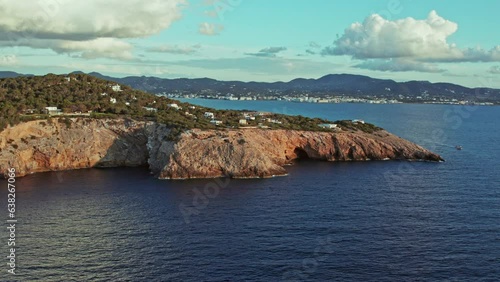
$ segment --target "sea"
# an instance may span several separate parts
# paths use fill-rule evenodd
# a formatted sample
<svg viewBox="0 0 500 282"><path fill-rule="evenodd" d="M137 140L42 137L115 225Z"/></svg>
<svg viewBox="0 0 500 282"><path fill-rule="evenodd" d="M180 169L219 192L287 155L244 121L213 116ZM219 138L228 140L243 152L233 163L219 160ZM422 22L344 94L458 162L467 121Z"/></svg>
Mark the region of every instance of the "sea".
<svg viewBox="0 0 500 282"><path fill-rule="evenodd" d="M446 161L441 163L394 161L333 163L302 160L287 168L290 175L276 178L238 180L222 179L173 181L154 179L145 168L86 169L73 171L41 173L16 179L15 275L9 274L8 222L2 223L0 255L3 261L0 273L0 281L500 281L500 107L407 104L315 104L274 101L233 101L190 99L184 101L220 109L246 109L331 119L362 119L419 144L441 155ZM3 218L7 219L7 182L2 179L0 196Z"/></svg>

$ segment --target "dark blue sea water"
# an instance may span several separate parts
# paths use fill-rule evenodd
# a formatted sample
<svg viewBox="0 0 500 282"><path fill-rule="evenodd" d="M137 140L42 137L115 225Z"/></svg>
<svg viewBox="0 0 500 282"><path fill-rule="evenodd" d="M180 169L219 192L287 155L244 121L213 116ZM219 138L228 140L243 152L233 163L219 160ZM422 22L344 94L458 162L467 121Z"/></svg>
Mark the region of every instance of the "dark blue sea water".
<svg viewBox="0 0 500 282"><path fill-rule="evenodd" d="M17 277L8 276L6 262L0 273L0 280L39 281L446 281L500 281L500 146L499 107L470 107L429 105L303 104L275 102L239 102L200 100L189 100L195 103L222 108L253 109L336 119L364 119L436 151L446 159L445 163L372 162L341 163L301 162L289 167L289 176L260 180L218 180L162 181L152 178L146 168L96 169L39 174L17 179ZM5 228L1 228L2 257L8 255ZM1 200L6 207L6 181L1 181ZM463 151L456 151L455 145L463 145Z"/></svg>

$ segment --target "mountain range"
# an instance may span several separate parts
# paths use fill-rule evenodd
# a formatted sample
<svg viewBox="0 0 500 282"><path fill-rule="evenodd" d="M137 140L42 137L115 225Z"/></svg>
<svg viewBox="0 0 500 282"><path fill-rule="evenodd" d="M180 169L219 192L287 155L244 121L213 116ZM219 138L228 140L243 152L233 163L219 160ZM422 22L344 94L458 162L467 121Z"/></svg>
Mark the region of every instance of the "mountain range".
<svg viewBox="0 0 500 282"><path fill-rule="evenodd" d="M190 79L186 78L172 79L141 76L132 76L120 78L107 76L92 71L89 75L127 85L136 89L156 94L165 93L205 95L223 95L232 94L236 96L250 95L255 96L275 96L308 94L318 97L348 95L346 96L371 98L376 97L412 99L417 98L427 100L438 98L488 102L500 102L500 89L495 89L483 87L479 88L471 88L449 83L432 83L428 81L419 81L397 82L393 80L371 78L367 76L347 74L330 74L317 79L309 79L299 78L286 82L257 82L223 81L207 78ZM13 72L0 72L0 77L14 77L23 75ZM83 73L78 71L72 73Z"/></svg>

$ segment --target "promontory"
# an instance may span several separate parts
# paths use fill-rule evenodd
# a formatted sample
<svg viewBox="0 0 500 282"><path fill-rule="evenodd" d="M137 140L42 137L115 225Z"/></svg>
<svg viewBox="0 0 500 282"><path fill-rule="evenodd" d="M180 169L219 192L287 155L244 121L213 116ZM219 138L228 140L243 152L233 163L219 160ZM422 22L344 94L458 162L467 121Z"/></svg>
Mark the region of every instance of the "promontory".
<svg viewBox="0 0 500 282"><path fill-rule="evenodd" d="M164 179L178 179L223 177L244 178L269 177L288 174L284 166L305 158L324 161L413 160L442 161L440 156L364 121L334 121L251 111L222 111L192 105L149 94L80 74L64 76L49 76L0 80L0 102L2 106L0 141L0 171L4 174L11 168L15 168L18 176L39 172L99 167L148 166L154 176Z"/></svg>

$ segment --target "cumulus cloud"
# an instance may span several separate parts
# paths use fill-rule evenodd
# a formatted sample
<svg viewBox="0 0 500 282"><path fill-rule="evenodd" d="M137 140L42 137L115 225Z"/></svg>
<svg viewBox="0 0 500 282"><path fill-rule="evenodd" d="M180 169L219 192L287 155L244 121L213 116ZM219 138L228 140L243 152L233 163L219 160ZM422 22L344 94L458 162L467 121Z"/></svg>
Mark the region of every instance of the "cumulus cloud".
<svg viewBox="0 0 500 282"><path fill-rule="evenodd" d="M69 54L76 53L76 56L87 59L106 58L120 59L125 60L130 60L133 58L132 51L133 47L131 44L112 38L99 38L94 40L84 41L59 41L50 48L59 53L67 53Z"/></svg>
<svg viewBox="0 0 500 282"><path fill-rule="evenodd" d="M12 66L17 64L18 62L17 56L13 55L5 55L0 57L0 66Z"/></svg>
<svg viewBox="0 0 500 282"><path fill-rule="evenodd" d="M204 22L199 25L199 33L203 35L211 36L220 34L220 32L224 30L224 27L225 26L216 24Z"/></svg>
<svg viewBox="0 0 500 282"><path fill-rule="evenodd" d="M201 45L196 44L198 45L188 46L168 45L164 45L151 48L148 49L149 52L163 53L167 53L181 55L191 55L197 53L201 46Z"/></svg>
<svg viewBox="0 0 500 282"><path fill-rule="evenodd" d="M378 60L368 60L356 65L354 67L365 69L381 71L388 72L402 72L413 71L433 73L438 73L446 71L440 68L434 64L426 63L415 62L410 60L400 59L390 59L386 60L380 59Z"/></svg>
<svg viewBox="0 0 500 282"><path fill-rule="evenodd" d="M127 42L113 38L97 38L97 39L81 41L61 40L39 39L21 39L16 42L14 46L19 46L28 47L36 49L50 49L59 54L67 54L76 57L87 59L107 58L123 60L129 60L133 59L133 53L132 55L133 46ZM10 42L0 42L0 46L12 46Z"/></svg>
<svg viewBox="0 0 500 282"><path fill-rule="evenodd" d="M12 36L24 36L47 39L86 40L94 39L100 37L131 38L148 36L157 33L170 26L172 22L180 18L180 9L185 0L160 0L144 2L139 0L131 0L127 1L115 0L102 1L98 0L76 1L63 0L59 1L40 1L19 0L15 1L0 1L0 32L8 33Z"/></svg>
<svg viewBox="0 0 500 282"><path fill-rule="evenodd" d="M128 43L119 39L146 37L157 33L167 28L181 16L180 12L186 0L158 0L145 2L137 0L124 1L116 0L102 1L98 0L76 1L61 0L55 1L40 1L19 0L15 1L0 1L0 45L25 46L37 48L49 48L59 53L80 53L76 55L85 58L93 58L104 57L122 59L127 59L131 57L132 46Z"/></svg>
<svg viewBox="0 0 500 282"><path fill-rule="evenodd" d="M480 47L463 49L462 54L463 52L462 57L455 59L451 59L452 62L460 61L469 62L489 62L500 61L500 45L499 45L489 50L485 50Z"/></svg>
<svg viewBox="0 0 500 282"><path fill-rule="evenodd" d="M458 30L458 25L454 22L445 19L438 15L436 11L431 11L426 20L418 20L411 17L393 21L387 20L377 14L373 14L365 19L363 23L354 23L346 29L343 35L335 41L333 46L326 47L322 51L322 55L349 55L356 59L380 59L403 58L407 60L426 62L479 62L500 61L500 45L488 51L482 48L462 49L448 42L448 38Z"/></svg>
<svg viewBox="0 0 500 282"><path fill-rule="evenodd" d="M286 47L269 47L267 48L261 49L259 52L255 53L246 53L246 55L254 56L259 57L276 57L278 53L288 50L287 49Z"/></svg>
<svg viewBox="0 0 500 282"><path fill-rule="evenodd" d="M492 66L489 70L488 72L494 74L500 74L500 66Z"/></svg>

